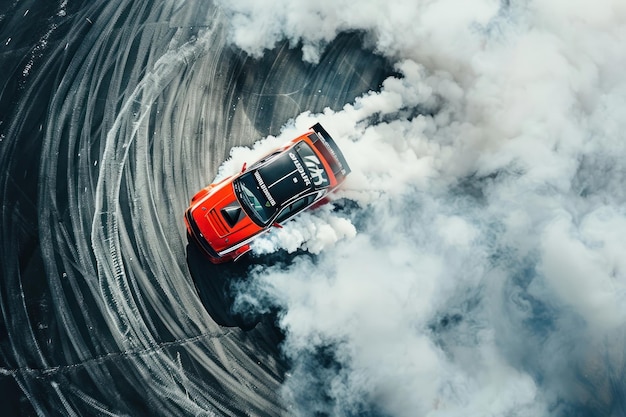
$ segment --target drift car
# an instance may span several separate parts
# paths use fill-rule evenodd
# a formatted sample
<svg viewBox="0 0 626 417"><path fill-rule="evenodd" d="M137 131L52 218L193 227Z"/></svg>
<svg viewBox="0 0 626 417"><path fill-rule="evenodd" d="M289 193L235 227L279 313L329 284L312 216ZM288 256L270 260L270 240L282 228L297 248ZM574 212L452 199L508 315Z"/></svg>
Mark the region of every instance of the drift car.
<svg viewBox="0 0 626 417"><path fill-rule="evenodd" d="M318 122L306 133L288 142L248 167L244 164L241 172L203 188L191 200L190 206L185 213L185 220L190 240L194 240L214 264L234 260L250 250L250 242L256 237L285 222L300 212L314 205L322 203L327 195L341 184L350 172L349 164L332 138Z"/></svg>

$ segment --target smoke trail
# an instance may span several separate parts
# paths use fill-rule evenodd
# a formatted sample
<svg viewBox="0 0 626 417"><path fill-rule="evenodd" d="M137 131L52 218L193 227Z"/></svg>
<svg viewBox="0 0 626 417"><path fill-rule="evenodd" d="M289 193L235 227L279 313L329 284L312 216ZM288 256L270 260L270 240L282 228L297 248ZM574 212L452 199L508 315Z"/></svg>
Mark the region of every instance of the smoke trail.
<svg viewBox="0 0 626 417"><path fill-rule="evenodd" d="M318 257L297 257L291 265L256 270L254 285L244 290L241 301L261 310L275 304L281 308L280 323L286 333L284 352L292 362L292 373L282 389L298 414L365 415L525 415L618 414L626 412L625 321L626 270L622 255L626 245L625 146L620 134L626 126L626 83L618 71L626 62L626 5L616 1L569 4L558 1L513 3L489 1L467 2L451 0L434 2L370 1L357 5L322 2L241 2L221 6L231 14L233 42L255 55L284 37L303 50L304 59L316 62L324 45L344 30L365 30L373 47L396 62L399 76L387 79L379 92L368 93L340 111L300 115L283 132L290 137L319 120L338 140L354 170L339 195L357 202L359 208L304 217L288 226L291 230L259 243L258 252L278 247L293 250L294 235L300 234ZM322 225L336 231L336 239L318 238L305 230ZM356 233L341 233L352 225Z"/></svg>

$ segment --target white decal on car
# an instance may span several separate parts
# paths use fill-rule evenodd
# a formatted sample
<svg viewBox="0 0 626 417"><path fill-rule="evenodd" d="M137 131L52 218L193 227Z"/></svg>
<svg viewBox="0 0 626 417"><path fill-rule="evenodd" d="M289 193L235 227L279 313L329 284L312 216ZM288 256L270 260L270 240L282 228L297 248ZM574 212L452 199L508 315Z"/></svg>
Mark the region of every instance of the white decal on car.
<svg viewBox="0 0 626 417"><path fill-rule="evenodd" d="M308 176L297 157L294 153L290 152L289 155L293 162L298 172L302 178L305 183L307 187L311 185L311 181Z"/></svg>
<svg viewBox="0 0 626 417"><path fill-rule="evenodd" d="M266 197L271 206L275 206L277 204L276 203L269 191L265 183L257 170L254 173L255 178L256 178L260 188Z"/></svg>
<svg viewBox="0 0 626 417"><path fill-rule="evenodd" d="M304 161L307 167L315 185L320 186L328 182L325 171L321 162L317 157L313 155L308 156L304 157Z"/></svg>

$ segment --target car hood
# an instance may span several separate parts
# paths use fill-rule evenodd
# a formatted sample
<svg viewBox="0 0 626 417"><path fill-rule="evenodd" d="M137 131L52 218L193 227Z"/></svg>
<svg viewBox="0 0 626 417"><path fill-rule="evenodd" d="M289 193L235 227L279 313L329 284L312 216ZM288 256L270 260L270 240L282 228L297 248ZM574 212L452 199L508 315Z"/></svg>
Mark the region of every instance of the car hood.
<svg viewBox="0 0 626 417"><path fill-rule="evenodd" d="M207 207L208 215L211 221L219 221L220 225L216 225L216 229L223 229L218 231L220 236L236 233L252 222L252 221L242 208L241 205L234 195L228 195L218 201L210 207Z"/></svg>
<svg viewBox="0 0 626 417"><path fill-rule="evenodd" d="M199 201L193 211L193 216L200 230L204 237L208 242L218 253L226 250L246 240L260 232L261 228L253 222L245 212L236 198L232 189L232 184L228 184L227 186L211 192Z"/></svg>

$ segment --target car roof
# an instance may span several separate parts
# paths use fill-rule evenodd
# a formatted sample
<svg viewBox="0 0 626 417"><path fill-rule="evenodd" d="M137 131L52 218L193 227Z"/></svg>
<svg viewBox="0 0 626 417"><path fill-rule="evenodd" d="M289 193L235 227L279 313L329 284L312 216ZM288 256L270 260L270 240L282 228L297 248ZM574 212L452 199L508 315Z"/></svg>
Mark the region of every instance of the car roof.
<svg viewBox="0 0 626 417"><path fill-rule="evenodd" d="M312 182L297 153L293 147L286 151L259 168L258 172L269 192L279 205L281 205L295 196L314 189Z"/></svg>

